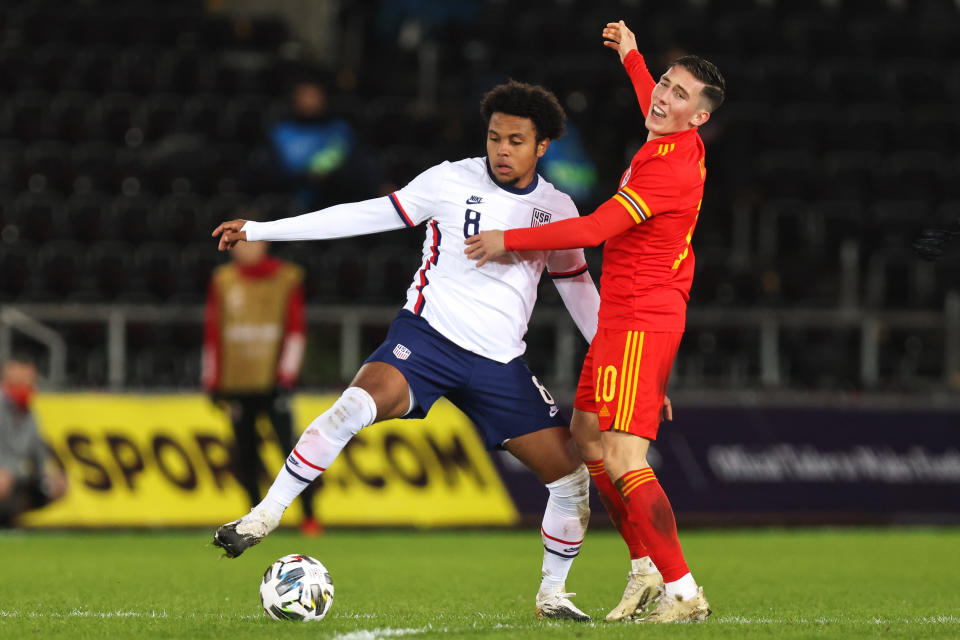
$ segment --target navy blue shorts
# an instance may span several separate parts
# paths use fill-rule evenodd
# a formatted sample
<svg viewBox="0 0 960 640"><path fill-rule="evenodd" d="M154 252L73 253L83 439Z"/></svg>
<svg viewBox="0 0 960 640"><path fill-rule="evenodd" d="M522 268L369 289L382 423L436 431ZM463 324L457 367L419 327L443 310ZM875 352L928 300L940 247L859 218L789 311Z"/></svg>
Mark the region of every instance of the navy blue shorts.
<svg viewBox="0 0 960 640"><path fill-rule="evenodd" d="M403 374L416 398L418 407L405 418L424 418L437 399L443 395L477 425L488 448L497 448L506 440L547 428L568 425L551 395L533 374L521 356L505 364L477 355L453 343L431 327L427 321L403 309L391 325L385 342L368 357L366 362L384 362L397 368Z"/></svg>

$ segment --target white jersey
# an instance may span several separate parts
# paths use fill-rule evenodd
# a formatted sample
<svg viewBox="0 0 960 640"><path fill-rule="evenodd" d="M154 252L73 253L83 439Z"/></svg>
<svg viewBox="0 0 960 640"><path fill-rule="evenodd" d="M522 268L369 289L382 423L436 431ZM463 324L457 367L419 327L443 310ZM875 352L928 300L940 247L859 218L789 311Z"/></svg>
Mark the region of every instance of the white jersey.
<svg viewBox="0 0 960 640"><path fill-rule="evenodd" d="M472 158L434 166L388 197L332 207L312 214L266 223L246 223L247 240L289 240L343 237L427 223L422 262L407 292L406 309L423 318L442 335L464 349L499 362L507 362L525 353L524 337L537 295L538 282L545 267L554 278L570 278L578 289L560 289L562 297L589 342L595 330L599 297L588 273L582 249L509 253L478 268L464 253L464 239L483 230L523 228L579 216L574 201L538 175L524 190L501 186L491 177L486 158Z"/></svg>

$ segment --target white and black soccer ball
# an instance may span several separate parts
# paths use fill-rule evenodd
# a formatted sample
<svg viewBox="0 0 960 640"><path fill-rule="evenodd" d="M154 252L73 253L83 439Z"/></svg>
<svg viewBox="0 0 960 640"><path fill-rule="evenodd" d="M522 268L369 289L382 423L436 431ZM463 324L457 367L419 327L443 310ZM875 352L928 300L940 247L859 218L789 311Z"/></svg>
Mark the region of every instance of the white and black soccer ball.
<svg viewBox="0 0 960 640"><path fill-rule="evenodd" d="M280 558L268 567L259 586L262 606L270 617L277 620L294 620L313 621L323 619L331 608L334 596L334 586L330 574L321 562L312 557L300 554L292 554Z"/></svg>

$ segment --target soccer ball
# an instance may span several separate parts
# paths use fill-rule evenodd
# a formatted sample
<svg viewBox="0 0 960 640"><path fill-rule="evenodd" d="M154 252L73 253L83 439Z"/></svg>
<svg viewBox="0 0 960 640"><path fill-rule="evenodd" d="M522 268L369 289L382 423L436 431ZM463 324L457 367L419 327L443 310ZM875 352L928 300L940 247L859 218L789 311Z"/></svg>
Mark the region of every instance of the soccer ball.
<svg viewBox="0 0 960 640"><path fill-rule="evenodd" d="M294 620L315 621L324 618L332 606L334 594L334 587L331 576L322 563L308 555L292 554L283 557L271 564L265 572L260 585L261 602L264 609L271 618L278 620Z"/></svg>

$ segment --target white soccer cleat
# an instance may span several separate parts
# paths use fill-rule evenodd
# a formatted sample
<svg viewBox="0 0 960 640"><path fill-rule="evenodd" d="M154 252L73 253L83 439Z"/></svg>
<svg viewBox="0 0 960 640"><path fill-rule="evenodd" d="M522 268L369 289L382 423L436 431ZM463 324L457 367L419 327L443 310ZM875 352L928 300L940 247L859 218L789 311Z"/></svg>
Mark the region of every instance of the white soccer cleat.
<svg viewBox="0 0 960 640"><path fill-rule="evenodd" d="M213 544L224 549L225 555L232 558L240 555L248 548L257 544L278 526L280 519L264 510L259 510L253 510L241 518L232 522L223 525L215 532Z"/></svg>
<svg viewBox="0 0 960 640"><path fill-rule="evenodd" d="M703 587L698 587L697 595L687 600L682 600L677 596L669 598L665 596L661 598L654 609L648 616L637 620L638 623L675 623L698 622L705 620L711 613L709 605L703 594Z"/></svg>
<svg viewBox="0 0 960 640"><path fill-rule="evenodd" d="M628 575L628 581L620 603L606 615L605 620L614 621L645 615L648 609L661 595L663 591L663 582L661 574L658 572L643 574L631 571Z"/></svg>
<svg viewBox="0 0 960 640"><path fill-rule="evenodd" d="M536 616L540 619L567 619L581 621L590 621L591 617L579 609L568 599L574 597L576 593L565 593L563 587L558 587L548 592L538 591L536 602Z"/></svg>

